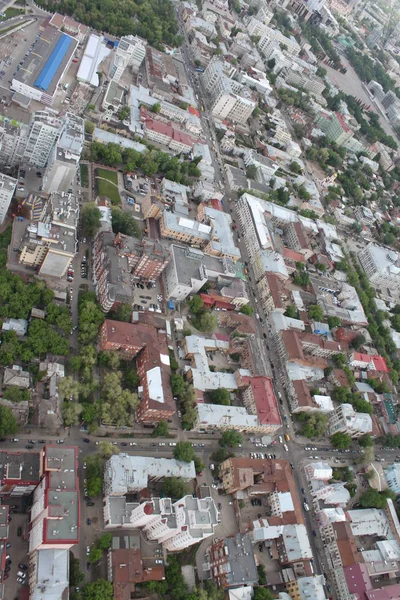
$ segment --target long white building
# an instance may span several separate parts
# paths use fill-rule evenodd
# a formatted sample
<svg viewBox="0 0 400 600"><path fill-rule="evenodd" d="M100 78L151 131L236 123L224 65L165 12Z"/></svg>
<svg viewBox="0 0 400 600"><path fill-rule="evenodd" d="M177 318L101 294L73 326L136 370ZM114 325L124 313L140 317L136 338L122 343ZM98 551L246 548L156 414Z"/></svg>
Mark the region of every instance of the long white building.
<svg viewBox="0 0 400 600"><path fill-rule="evenodd" d="M0 226L4 221L9 207L17 184L17 180L2 173L0 173Z"/></svg>
<svg viewBox="0 0 400 600"><path fill-rule="evenodd" d="M358 254L359 260L372 286L376 288L388 288L393 291L400 289L400 256L396 251L371 243Z"/></svg>

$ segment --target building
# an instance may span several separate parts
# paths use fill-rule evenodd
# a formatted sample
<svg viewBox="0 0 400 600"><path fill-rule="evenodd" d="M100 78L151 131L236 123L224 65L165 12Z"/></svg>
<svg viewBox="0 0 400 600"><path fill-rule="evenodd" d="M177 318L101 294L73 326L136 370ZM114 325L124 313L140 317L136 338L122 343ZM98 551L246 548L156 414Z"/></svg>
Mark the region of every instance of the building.
<svg viewBox="0 0 400 600"><path fill-rule="evenodd" d="M28 327L28 321L24 319L20 319L6 318L2 324L2 331L14 331L18 337L23 336L27 333Z"/></svg>
<svg viewBox="0 0 400 600"><path fill-rule="evenodd" d="M133 286L135 282L153 282L157 281L168 264L170 254L160 243L147 239L138 240L120 233L116 235L110 231L101 232L96 236L93 247L93 277L97 296L104 312L108 312L115 306L121 303L133 304Z"/></svg>
<svg viewBox="0 0 400 600"><path fill-rule="evenodd" d="M370 243L364 249L359 252L358 257L361 264L372 286L377 289L387 288L397 292L400 288L400 258L398 252Z"/></svg>
<svg viewBox="0 0 400 600"><path fill-rule="evenodd" d="M253 551L252 541L250 536L238 533L234 536L214 541L206 550L206 560L204 568L209 572L210 578L214 579L218 587L227 589L242 586L251 586L257 583L258 579L258 574Z"/></svg>
<svg viewBox="0 0 400 600"><path fill-rule="evenodd" d="M299 54L301 49L299 45L293 36L288 37L281 33L280 29L274 29L262 23L256 19L251 19L248 26L248 31L250 35L256 35L261 37L258 43L258 49L268 55L268 49L271 44L278 45L282 44L286 46L288 53L295 56Z"/></svg>
<svg viewBox="0 0 400 600"><path fill-rule="evenodd" d="M261 424L257 416L249 414L245 408L241 407L201 403L196 404L197 417L192 431L204 432L234 430L248 434L262 435L270 432L270 428Z"/></svg>
<svg viewBox="0 0 400 600"><path fill-rule="evenodd" d="M69 589L69 551L72 546L79 543L80 533L80 498L78 472L78 448L61 445L45 445L43 452L43 478L34 491L31 512L29 543L29 586L30 598L37 600L44 598L59 598L68 597Z"/></svg>
<svg viewBox="0 0 400 600"><path fill-rule="evenodd" d="M132 67L132 72L137 73L144 60L146 52L146 41L136 36L128 35L121 38L117 47L114 51L114 55L111 62L109 74L110 78L111 79L118 83L120 80L123 73L128 66Z"/></svg>
<svg viewBox="0 0 400 600"><path fill-rule="evenodd" d="M113 533L112 537L111 548L108 555L108 580L113 583L114 593L114 600L128 600L135 592L135 585L150 581L163 581L165 578L165 569L161 559L159 558L162 553L162 547L147 543L144 539L139 529L135 530L131 529L128 536L124 533Z"/></svg>
<svg viewBox="0 0 400 600"><path fill-rule="evenodd" d="M16 179L0 173L0 225L3 224L5 219L18 182L18 180Z"/></svg>
<svg viewBox="0 0 400 600"><path fill-rule="evenodd" d="M299 221L293 223L289 223L285 229L284 233L286 245L288 246L288 248L303 255L306 260L313 254L313 250L307 233L302 223Z"/></svg>
<svg viewBox="0 0 400 600"><path fill-rule="evenodd" d="M39 169L45 167L55 144L62 130L63 121L61 117L58 117L56 112L48 108L39 111L35 111L32 115L29 126L29 130L22 161Z"/></svg>
<svg viewBox="0 0 400 600"><path fill-rule="evenodd" d="M41 479L43 474L43 457L42 452L9 452L4 450L0 452L0 477L1 481L0 496L13 497L17 498L27 495L31 495Z"/></svg>
<svg viewBox="0 0 400 600"><path fill-rule="evenodd" d="M249 385L242 393L243 402L250 414L257 415L261 425L264 425L264 433L268 433L274 435L278 429L282 426L277 403L271 379L263 376L259 376L249 378Z"/></svg>
<svg viewBox="0 0 400 600"><path fill-rule="evenodd" d="M342 404L332 412L329 415L329 435L332 435L338 432L347 433L353 438L358 438L368 433L371 434L373 429L371 415L364 413L356 413L352 405L348 404Z"/></svg>
<svg viewBox="0 0 400 600"><path fill-rule="evenodd" d="M165 270L164 277L164 281L165 297L178 302L182 302L190 295L198 293L205 283L209 281L213 282L218 286L229 286L232 282L240 281L244 275L242 271L242 265L227 257L222 258L203 253L201 250L189 246L185 247L178 246L173 244L170 248L171 255L171 259ZM234 298L230 301L234 302Z"/></svg>
<svg viewBox="0 0 400 600"><path fill-rule="evenodd" d="M42 180L42 190L47 193L58 192L62 191L67 192L70 188L75 177L84 143L85 129L84 119L71 113L66 113L64 117L61 131L57 142L53 145Z"/></svg>
<svg viewBox="0 0 400 600"><path fill-rule="evenodd" d="M324 589L325 579L323 575L315 575L308 577L302 577L286 583L285 588L292 600L327 600Z"/></svg>
<svg viewBox="0 0 400 600"><path fill-rule="evenodd" d="M354 135L354 131L346 122L343 116L340 112L330 112L325 110L321 110L315 121L318 126L323 132L329 140L335 143L339 146L346 144Z"/></svg>
<svg viewBox="0 0 400 600"><path fill-rule="evenodd" d="M394 463L388 466L384 471L387 484L390 490L394 492L396 495L400 493L400 466L398 463Z"/></svg>
<svg viewBox="0 0 400 600"><path fill-rule="evenodd" d="M34 41L33 49L23 59L21 67L13 77L10 87L14 94L12 99L26 109L33 100L48 105L53 104L60 82L70 65L79 41L51 25L47 25L41 33L40 37Z"/></svg>
<svg viewBox="0 0 400 600"><path fill-rule="evenodd" d="M16 120L0 116L0 165L11 167L21 164L26 145L29 128L27 124L19 122Z"/></svg>
<svg viewBox="0 0 400 600"><path fill-rule="evenodd" d="M83 53L76 77L79 82L93 87L97 87L100 85L100 81L98 73L99 66L104 59L110 53L110 49L107 48L105 43L104 36L91 33L89 36L85 49Z"/></svg>
<svg viewBox="0 0 400 600"><path fill-rule="evenodd" d="M136 356L136 366L141 388L139 395L140 403L137 412L138 419L143 422L156 422L160 420L169 420L175 412L175 404L173 400L170 383L171 372L166 333L151 326L138 323L126 323L110 320L106 320L101 327L99 337L99 346L101 350L113 350L126 360L131 360Z"/></svg>
<svg viewBox="0 0 400 600"><path fill-rule="evenodd" d="M162 237L184 243L190 244L200 248L205 247L210 240L212 228L210 226L169 211L165 209L160 220L160 232Z"/></svg>
<svg viewBox="0 0 400 600"><path fill-rule="evenodd" d="M17 232L20 226L25 228L19 247L20 253L17 261L24 266L36 269L42 277L53 277L59 279L64 276L72 259L76 255L77 241L77 229L79 217L79 199L71 194L66 194L62 191L51 193L48 201L44 203L41 198L30 195L21 203L31 209L31 221L22 225L15 219L13 227ZM10 269L14 265L10 263Z"/></svg>

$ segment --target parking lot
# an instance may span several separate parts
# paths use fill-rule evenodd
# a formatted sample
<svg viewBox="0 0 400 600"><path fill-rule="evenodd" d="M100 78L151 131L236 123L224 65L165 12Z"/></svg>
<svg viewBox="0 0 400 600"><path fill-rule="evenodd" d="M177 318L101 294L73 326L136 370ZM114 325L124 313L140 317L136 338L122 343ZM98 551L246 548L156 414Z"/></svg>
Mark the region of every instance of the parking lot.
<svg viewBox="0 0 400 600"><path fill-rule="evenodd" d="M161 313L163 309L164 303L159 281L157 281L155 287L148 288L145 284L135 284L133 291L133 300L134 310L146 310L153 312Z"/></svg>

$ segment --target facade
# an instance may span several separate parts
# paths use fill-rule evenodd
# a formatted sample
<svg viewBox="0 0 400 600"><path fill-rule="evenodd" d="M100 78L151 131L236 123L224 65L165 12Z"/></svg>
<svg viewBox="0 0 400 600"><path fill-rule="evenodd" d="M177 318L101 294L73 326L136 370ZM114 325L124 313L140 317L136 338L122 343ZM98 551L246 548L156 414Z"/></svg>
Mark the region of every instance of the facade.
<svg viewBox="0 0 400 600"><path fill-rule="evenodd" d="M128 35L121 38L119 44L114 52L113 59L111 63L109 72L110 78L118 83L119 82L124 71L129 66L131 66L134 73L137 73L145 57L146 52L145 48L146 42L137 36Z"/></svg>
<svg viewBox="0 0 400 600"><path fill-rule="evenodd" d="M34 492L31 513L29 544L29 584L30 598L37 600L44 598L59 598L68 597L69 587L69 551L72 546L79 543L80 521L80 503L79 482L77 470L78 466L78 448L60 445L48 445L44 447L43 458L43 470L44 476Z"/></svg>
<svg viewBox="0 0 400 600"><path fill-rule="evenodd" d="M329 414L329 435L332 435L338 432L347 433L353 438L358 438L368 433L372 434L372 420L370 415L365 413L356 413L352 405L348 404L343 404Z"/></svg>
<svg viewBox="0 0 400 600"><path fill-rule="evenodd" d="M354 132L347 124L342 114L338 112L334 113L322 110L316 118L316 122L318 126L323 132L329 140L335 143L339 146L346 144L354 136Z"/></svg>
<svg viewBox="0 0 400 600"><path fill-rule="evenodd" d="M59 136L62 129L62 118L58 117L56 112L48 108L33 113L29 127L28 137L23 157L23 162L34 166L37 168L44 168L47 164L53 148Z"/></svg>
<svg viewBox="0 0 400 600"><path fill-rule="evenodd" d="M3 224L5 219L18 182L18 180L16 179L0 173L0 225Z"/></svg>
<svg viewBox="0 0 400 600"><path fill-rule="evenodd" d="M21 164L26 146L29 129L28 125L19 122L14 120L5 119L0 117L0 165L11 167Z"/></svg>
<svg viewBox="0 0 400 600"><path fill-rule="evenodd" d="M232 537L216 540L206 551L206 562L204 566L205 570L209 572L210 576L216 583L218 587L227 589L231 588L235 588L240 585L245 586L251 586L257 583L258 579L258 575L253 550L252 539L248 536L239 533Z"/></svg>
<svg viewBox="0 0 400 600"><path fill-rule="evenodd" d="M372 243L369 243L358 255L359 260L371 284L375 288L388 288L391 290L400 290L400 258L397 252Z"/></svg>
<svg viewBox="0 0 400 600"><path fill-rule="evenodd" d="M400 466L398 463L394 463L386 468L384 472L385 476L389 489L395 493L396 495L400 493Z"/></svg>
<svg viewBox="0 0 400 600"><path fill-rule="evenodd" d="M100 329L99 346L101 350L110 350L115 351L126 360L130 360L136 357L136 366L140 381L141 390L139 394L140 402L137 413L138 419L143 422L156 422L160 420L169 420L175 412L175 404L173 400L170 384L171 370L167 342L165 333L151 326L137 323L131 324L110 320L106 320Z"/></svg>
<svg viewBox="0 0 400 600"><path fill-rule="evenodd" d="M119 234L115 235L111 232L100 232L95 239L93 249L93 275L97 296L104 312L109 311L120 303L132 304L133 297L132 284L138 281L153 282L158 280L169 261L169 253L160 243L145 239L140 241L135 238Z"/></svg>

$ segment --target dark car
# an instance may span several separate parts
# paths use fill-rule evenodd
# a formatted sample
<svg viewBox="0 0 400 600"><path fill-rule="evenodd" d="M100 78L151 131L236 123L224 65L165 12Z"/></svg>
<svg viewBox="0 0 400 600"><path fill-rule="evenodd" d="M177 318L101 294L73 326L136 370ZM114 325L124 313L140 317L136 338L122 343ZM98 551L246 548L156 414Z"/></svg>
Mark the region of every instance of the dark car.
<svg viewBox="0 0 400 600"><path fill-rule="evenodd" d="M35 444L35 440L30 439L29 441L28 439L28 443L33 444Z"/></svg>
<svg viewBox="0 0 400 600"><path fill-rule="evenodd" d="M88 443L90 443L90 439L86 438L82 438L83 442Z"/></svg>
<svg viewBox="0 0 400 600"><path fill-rule="evenodd" d="M317 535L315 530L312 531L314 537L318 536Z"/></svg>
<svg viewBox="0 0 400 600"><path fill-rule="evenodd" d="M12 544L9 542L6 544L6 548L9 549L10 548Z"/></svg>
<svg viewBox="0 0 400 600"><path fill-rule="evenodd" d="M7 573L6 573L3 578L5 580L9 578L9 574Z"/></svg>
<svg viewBox="0 0 400 600"><path fill-rule="evenodd" d="M27 565L23 564L25 563L21 563L18 565L19 569L24 570L26 570L28 568Z"/></svg>
<svg viewBox="0 0 400 600"><path fill-rule="evenodd" d="M31 444L26 444L25 447L27 449L32 449L35 447Z"/></svg>
<svg viewBox="0 0 400 600"><path fill-rule="evenodd" d="M88 496L84 496L85 501L90 502L91 500L92 499Z"/></svg>
<svg viewBox="0 0 400 600"><path fill-rule="evenodd" d="M89 507L95 506L95 503L93 502L88 502L85 504Z"/></svg>
<svg viewBox="0 0 400 600"><path fill-rule="evenodd" d="M121 442L120 446L121 445L122 446L126 446L129 445L125 442Z"/></svg>
<svg viewBox="0 0 400 600"><path fill-rule="evenodd" d="M305 489L303 488L301 488L301 492L305 495Z"/></svg>
<svg viewBox="0 0 400 600"><path fill-rule="evenodd" d="M46 442L46 440L42 439L37 441L39 442L37 443L40 443L45 444Z"/></svg>
<svg viewBox="0 0 400 600"><path fill-rule="evenodd" d="M90 562L87 562L86 566L87 570L91 570L92 565L91 564Z"/></svg>
<svg viewBox="0 0 400 600"><path fill-rule="evenodd" d="M7 573L11 570L11 566L10 568L9 566L5 568L4 572Z"/></svg>
<svg viewBox="0 0 400 600"><path fill-rule="evenodd" d="M21 536L22 534L22 527L18 527L17 530L17 536Z"/></svg>
<svg viewBox="0 0 400 600"><path fill-rule="evenodd" d="M91 525L92 521L89 517L87 520L87 525Z"/></svg>

